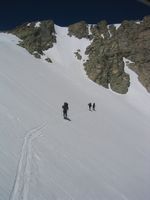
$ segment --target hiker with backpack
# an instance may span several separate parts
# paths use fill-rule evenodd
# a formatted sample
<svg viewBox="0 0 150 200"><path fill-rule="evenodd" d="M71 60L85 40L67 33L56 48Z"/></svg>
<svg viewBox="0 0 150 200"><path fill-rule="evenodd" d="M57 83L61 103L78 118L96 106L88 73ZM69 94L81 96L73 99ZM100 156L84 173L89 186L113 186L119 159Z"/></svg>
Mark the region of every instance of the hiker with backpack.
<svg viewBox="0 0 150 200"><path fill-rule="evenodd" d="M69 109L68 103L66 102L65 101L62 107L63 111L63 116L65 120L67 117L67 113Z"/></svg>

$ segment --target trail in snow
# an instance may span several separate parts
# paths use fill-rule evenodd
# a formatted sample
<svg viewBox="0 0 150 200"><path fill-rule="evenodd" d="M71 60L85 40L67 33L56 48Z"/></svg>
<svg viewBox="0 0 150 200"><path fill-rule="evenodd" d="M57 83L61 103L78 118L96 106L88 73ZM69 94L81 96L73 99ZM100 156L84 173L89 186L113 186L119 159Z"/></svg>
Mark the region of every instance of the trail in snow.
<svg viewBox="0 0 150 200"><path fill-rule="evenodd" d="M131 86L127 95L122 96L109 91L99 86L88 79L84 70L83 63L85 58L84 53L87 46L89 46L90 41L67 36L67 28L61 28L56 26L57 42L53 48L44 52L46 56L51 58L53 63L49 64L42 60L37 60L14 42L12 42L18 39L11 35L0 34L0 82L1 86L0 95L0 120L1 124L0 143L0 200L68 200L72 199L77 200L98 200L102 199L113 200L149 200L150 192L149 188L150 182L150 164L149 156L150 152L149 119L150 115L149 96L144 89L137 84L137 78L129 72L131 79ZM61 104L66 101L69 103L69 110L68 114L72 121L71 123L63 119ZM47 123L28 131L23 143L20 139L24 134L24 130L37 124L41 124L46 121ZM89 112L87 105L90 102L96 102L96 112ZM74 54L79 48L83 57L81 61L77 60ZM39 136L44 132L44 138ZM23 126L16 120L19 119ZM17 154L22 147L22 152ZM16 178L14 182L14 174L16 174Z"/></svg>
<svg viewBox="0 0 150 200"><path fill-rule="evenodd" d="M30 185L31 173L32 152L32 144L33 140L41 135L40 131L44 128L45 128L47 123L44 123L44 124L38 127L34 128L27 133L24 139L24 144L23 142L22 150L19 162L18 169L16 175L15 181L12 192L10 196L10 200L28 200L28 194Z"/></svg>

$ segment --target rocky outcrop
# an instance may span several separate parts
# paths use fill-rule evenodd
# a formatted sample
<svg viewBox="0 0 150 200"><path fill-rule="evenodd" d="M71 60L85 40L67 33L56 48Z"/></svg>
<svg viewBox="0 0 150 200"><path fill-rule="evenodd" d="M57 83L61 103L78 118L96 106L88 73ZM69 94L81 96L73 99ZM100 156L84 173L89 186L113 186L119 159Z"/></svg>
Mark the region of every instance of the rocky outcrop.
<svg viewBox="0 0 150 200"><path fill-rule="evenodd" d="M106 21L102 21L96 25L91 26L91 31L93 35L93 40L90 46L86 50L86 54L88 54L89 58L85 64L85 69L90 79L103 86L107 88L110 86L112 90L122 94L127 93L130 82L129 75L125 73L124 67L123 58L124 57L130 60L135 63L131 65L131 69L135 71L138 75L139 80L150 93L150 31L150 16L146 16L141 22L131 21L123 21L118 30L114 25L108 26Z"/></svg>
<svg viewBox="0 0 150 200"><path fill-rule="evenodd" d="M82 56L80 54L80 49L79 49L74 53L77 59L80 60L82 59Z"/></svg>
<svg viewBox="0 0 150 200"><path fill-rule="evenodd" d="M52 60L48 57L44 59L46 60L46 61L50 63L52 63Z"/></svg>
<svg viewBox="0 0 150 200"><path fill-rule="evenodd" d="M70 36L74 36L78 38L78 39L87 38L89 37L88 26L85 21L80 21L80 22L73 24L68 27L68 35Z"/></svg>
<svg viewBox="0 0 150 200"><path fill-rule="evenodd" d="M149 17L145 17L139 26L134 30L133 35L133 41L134 42L130 41L130 48L132 48L130 56L128 53L127 59L128 58L134 62L134 64L130 65L130 68L135 71L138 75L138 79L147 90L149 93L150 91L150 15Z"/></svg>
<svg viewBox="0 0 150 200"><path fill-rule="evenodd" d="M128 66L137 73L139 80L149 93L150 91L150 24L150 16L146 16L142 21L123 21L120 26L112 25L108 25L105 20L101 21L95 25L89 26L85 21L81 21L77 23L73 24L68 27L68 34L71 38L73 36L79 39L85 38L91 40L91 45L87 47L86 52L85 52L88 56L88 60L84 64L86 72L89 78L106 88L110 88L114 91L118 93L123 94L127 93L130 85L130 79L129 75L125 72L123 58L124 57L134 62ZM54 27L54 23L51 19L46 21L27 23L22 25L11 31L11 32L17 36L21 39L20 45L25 48L33 55L37 58L42 58L40 56L44 54L44 50L51 48L56 41L56 36ZM78 60L83 60L79 50L78 49L74 54ZM48 56L45 60L51 63L52 61Z"/></svg>
<svg viewBox="0 0 150 200"><path fill-rule="evenodd" d="M18 27L10 32L14 34L22 40L19 45L25 48L32 54L36 57L39 58L43 55L43 51L53 47L53 45L56 41L55 31L54 27L54 23L52 20L48 20L46 21L38 22L26 23Z"/></svg>

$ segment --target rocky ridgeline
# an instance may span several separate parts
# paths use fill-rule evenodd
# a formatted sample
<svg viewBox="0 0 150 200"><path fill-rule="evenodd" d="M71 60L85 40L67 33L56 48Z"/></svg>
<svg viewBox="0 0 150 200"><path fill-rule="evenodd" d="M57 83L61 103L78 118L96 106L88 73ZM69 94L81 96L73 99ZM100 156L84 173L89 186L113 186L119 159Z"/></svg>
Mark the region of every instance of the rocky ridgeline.
<svg viewBox="0 0 150 200"><path fill-rule="evenodd" d="M91 35L88 31L88 25L84 22L80 22L69 26L69 35L73 35L80 39L83 38L88 38L92 39L91 45L87 48L85 53L89 55L89 59L84 63L85 67L88 77L97 83L107 88L111 87L113 91L123 94L127 93L128 89L130 85L130 77L126 72L125 74L123 58L124 57L135 63L128 66L137 73L139 80L149 93L150 91L150 16L146 16L141 22L131 21L123 21L119 27L112 25L108 25L106 21L102 21L95 25L91 25L90 29Z"/></svg>
<svg viewBox="0 0 150 200"><path fill-rule="evenodd" d="M83 21L73 24L68 27L68 34L70 37L74 36L80 39L85 38L91 40L91 45L87 47L86 52L89 58L84 64L85 68L87 74L90 79L106 88L110 88L117 93L124 94L128 92L128 88L130 85L130 79L129 75L125 72L123 58L124 57L134 62L128 66L137 73L139 80L149 93L150 91L150 16L146 16L141 22L135 21L123 21L119 27L112 25L108 25L106 21L100 21L98 24L89 26L85 21ZM16 29L11 32L18 36L18 37L22 39L20 45L26 48L30 53L35 55L36 57L40 57L43 53L43 51L54 46L53 45L57 39L57 35L55 35L54 23L50 20L46 21L43 21L39 24L34 22L17 27ZM80 61L82 58L78 50L75 55ZM47 58L47 62L51 62L50 58Z"/></svg>
<svg viewBox="0 0 150 200"><path fill-rule="evenodd" d="M32 54L36 57L39 58L43 55L43 51L53 47L53 44L56 43L56 39L54 26L54 22L51 20L45 20L47 21L26 23L22 25L17 27L13 30L10 32L14 34L22 40L19 45L25 48ZM50 58L47 58L47 62L51 62Z"/></svg>

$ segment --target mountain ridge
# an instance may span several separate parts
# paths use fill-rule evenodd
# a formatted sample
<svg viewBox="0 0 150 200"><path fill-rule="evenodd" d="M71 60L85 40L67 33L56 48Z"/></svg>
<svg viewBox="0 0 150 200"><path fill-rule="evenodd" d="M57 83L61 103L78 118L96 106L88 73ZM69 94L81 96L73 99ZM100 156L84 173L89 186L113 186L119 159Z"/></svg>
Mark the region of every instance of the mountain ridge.
<svg viewBox="0 0 150 200"><path fill-rule="evenodd" d="M150 47L150 16L146 16L143 20L139 21L128 21L124 20L121 24L117 26L113 25L108 25L106 21L104 20L94 25L88 25L85 21L81 21L74 24L68 26L68 35L71 37L75 37L79 39L85 38L92 43L87 47L85 52L88 56L88 60L84 64L84 68L89 78L98 84L106 88L110 88L114 91L118 93L123 94L127 93L130 85L130 79L129 75L125 72L124 68L123 57L125 57L133 62L129 67L138 75L138 79L148 92L150 92L150 71L149 67L150 63L149 57ZM53 48L53 46L57 41L57 35L55 31L55 23L51 20L44 20L46 21L26 23L9 32L11 32L17 36L21 39L20 45L28 50L32 54L36 57L40 59L43 54L44 56L44 51L50 48ZM79 51L75 52L78 59L82 59ZM51 63L52 61L50 57L45 59Z"/></svg>

